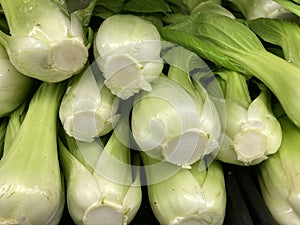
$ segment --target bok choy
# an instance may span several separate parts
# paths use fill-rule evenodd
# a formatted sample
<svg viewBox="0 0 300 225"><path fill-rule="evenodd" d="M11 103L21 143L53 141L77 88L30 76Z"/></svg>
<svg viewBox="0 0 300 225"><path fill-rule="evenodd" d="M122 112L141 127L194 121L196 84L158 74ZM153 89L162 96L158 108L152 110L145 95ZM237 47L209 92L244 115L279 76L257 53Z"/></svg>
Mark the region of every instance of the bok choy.
<svg viewBox="0 0 300 225"><path fill-rule="evenodd" d="M251 20L247 21L247 25L260 37L265 41L271 43L280 47L283 53L283 57L289 62L294 64L300 67L300 58L299 54L300 48L298 43L300 40L300 27L297 23L290 21L277 19L277 20L266 18L258 18L260 19Z"/></svg>
<svg viewBox="0 0 300 225"><path fill-rule="evenodd" d="M65 82L51 84L44 82L39 87L30 101L29 105L21 110L16 110L10 115L8 125L11 132L6 134L5 140L4 153L0 163L0 224L10 224L55 225L59 223L64 209L65 195L64 183L59 164L57 144L57 138L58 108L63 94L65 90Z"/></svg>
<svg viewBox="0 0 300 225"><path fill-rule="evenodd" d="M222 225L225 217L226 199L226 191L223 170L220 163L217 161L212 162L205 170L199 170L199 162L195 163L191 169L182 169L166 162L161 162L152 159L142 152L142 157L146 174L148 194L148 196L153 213L161 225L172 225L203 224Z"/></svg>
<svg viewBox="0 0 300 225"><path fill-rule="evenodd" d="M142 196L140 182L139 167L134 167L129 148L129 133L122 119L118 122L117 126L108 139L107 143L103 143L101 140L97 139L92 142L80 142L67 135L62 135L59 144L60 154L64 173L66 180L66 190L68 210L73 220L76 225L97 225L100 220L102 225L122 225L129 224L136 214L141 204Z"/></svg>
<svg viewBox="0 0 300 225"><path fill-rule="evenodd" d="M52 82L58 82L67 79L82 69L88 58L88 50L84 26L86 22L83 17L81 18L75 13L69 13L65 0L60 1L56 0L31 0L27 1L19 0L12 1L8 0L1 0L0 3L9 27L10 35L0 31L0 42L6 49L10 60L17 70L26 75L43 81ZM91 13L85 13L86 17L90 19ZM88 9L92 10L93 6Z"/></svg>
<svg viewBox="0 0 300 225"><path fill-rule="evenodd" d="M272 215L278 224L285 225L296 224L300 224L300 189L298 184L299 182L299 164L300 156L299 145L300 131L299 127L295 126L282 109L280 105L278 105L274 108L274 112L278 119L282 127L282 143L278 151L274 154L270 156L268 160L259 165L258 176L260 186L264 200Z"/></svg>
<svg viewBox="0 0 300 225"><path fill-rule="evenodd" d="M217 75L223 83L226 109L226 117L225 136L218 154L217 158L224 162L242 165L253 165L267 159L268 155L275 153L278 149L281 143L282 133L280 125L277 119L274 115L271 108L271 92L262 84L256 81L256 84L259 90L258 96L253 99L251 98L247 80L245 76L237 72L224 70L217 72Z"/></svg>
<svg viewBox="0 0 300 225"><path fill-rule="evenodd" d="M218 150L219 144L221 137L221 122L219 113L207 90L199 83L189 76L190 71L198 71L198 68L207 69L207 65L197 56L193 53L179 46L170 45L170 48L167 43L164 49L163 57L169 67L167 76L162 75L152 83L152 92L143 91L137 94L134 98L134 102L131 122L133 138L141 150L151 157L160 160L164 160L184 168L189 168L192 164L210 154L214 155Z"/></svg>
<svg viewBox="0 0 300 225"><path fill-rule="evenodd" d="M90 142L97 138L97 137L105 135L113 129L113 125L118 121L119 115L117 111L119 104L119 99L104 85L104 81L102 77L93 72L93 64L88 67L80 74L72 77L68 80L68 85L67 90L63 97L59 111L59 116L66 133L78 140L83 141Z"/></svg>
<svg viewBox="0 0 300 225"><path fill-rule="evenodd" d="M226 68L240 72L248 76L254 76L270 89L275 96L279 101L290 119L298 126L300 126L300 106L298 103L300 96L299 88L300 82L300 68L290 63L286 60L266 50L261 42L253 31L239 20L230 18L223 15L211 12L201 12L180 23L167 26L163 28L159 29L163 38L167 40L181 45L195 52L204 58L214 63L218 66L222 66Z"/></svg>
<svg viewBox="0 0 300 225"><path fill-rule="evenodd" d="M124 100L129 98L141 90L151 91L151 82L160 75L163 65L160 55L161 47L161 38L157 29L152 23L137 16L126 14L118 14L107 18L100 26L95 36L94 43L94 51L95 59L105 79L105 85L111 90L113 94Z"/></svg>

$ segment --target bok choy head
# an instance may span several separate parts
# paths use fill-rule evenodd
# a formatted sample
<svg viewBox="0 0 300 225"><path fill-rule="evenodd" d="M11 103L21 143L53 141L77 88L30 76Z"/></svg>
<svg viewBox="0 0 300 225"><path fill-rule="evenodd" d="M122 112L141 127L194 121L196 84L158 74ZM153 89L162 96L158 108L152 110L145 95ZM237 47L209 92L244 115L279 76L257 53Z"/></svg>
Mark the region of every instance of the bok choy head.
<svg viewBox="0 0 300 225"><path fill-rule="evenodd" d="M179 46L166 43L163 50L163 58L169 67L167 76L162 75L152 83L152 92L141 91L134 97L134 101L131 124L133 137L138 146L139 150L143 151L149 156L159 160L165 160L181 167L189 168L192 164L208 155L215 155L219 148L219 145L222 138L222 112L222 102L218 105L211 99L220 97L217 81L211 79L208 67L200 58L193 53ZM204 83L216 92L213 98L208 91L210 88L205 89ZM189 76L193 74L193 79ZM203 83L199 82L203 79Z"/></svg>
<svg viewBox="0 0 300 225"><path fill-rule="evenodd" d="M299 159L300 161L299 146L300 130L288 117L280 105L279 104L274 107L274 113L278 119L282 128L282 143L278 151L258 166L258 179L264 200L271 213L278 224L296 224L300 223L300 203L299 172Z"/></svg>
<svg viewBox="0 0 300 225"><path fill-rule="evenodd" d="M135 167L131 155L129 148L129 134L127 126L125 124L124 119L120 119L113 132L109 135L107 143L97 139L91 142L85 142L77 141L73 138L65 134L62 135L59 144L60 153L62 165L66 180L66 190L68 210L75 224L80 225L98 225L100 220L102 225L125 225L130 223L136 214L141 204L142 196L140 182L139 167Z"/></svg>
<svg viewBox="0 0 300 225"><path fill-rule="evenodd" d="M245 76L235 71L225 71L218 71L216 76L220 77L220 82L223 82L226 110L226 117L225 136L220 150L217 157L220 160L228 163L232 163L240 165L252 165L257 164L266 159L269 155L274 153L278 150L281 143L282 133L280 125L277 119L274 115L271 108L272 105L271 100L272 95L268 89L262 84L258 82L253 82L259 89L257 96L251 99L249 88L249 82Z"/></svg>
<svg viewBox="0 0 300 225"><path fill-rule="evenodd" d="M50 84L45 82L41 84L30 101L29 105L21 110L16 110L10 115L8 125L10 132L6 133L5 140L4 153L0 163L0 208L0 224L38 224L53 225L58 224L62 216L65 202L65 196L64 181L61 173L58 156L57 141L57 124L58 120L57 115L60 102L65 89L65 83L63 82Z"/></svg>
<svg viewBox="0 0 300 225"><path fill-rule="evenodd" d="M160 35L157 29L152 23L137 16L126 14L127 15L119 14L107 18L100 26L95 36L94 43L94 54L99 67L105 78L105 84L112 92L115 95L122 99L127 99L142 90L151 91L151 82L160 75L163 65L160 55L161 49L161 41Z"/></svg>
<svg viewBox="0 0 300 225"><path fill-rule="evenodd" d="M63 97L59 111L59 116L66 133L78 140L88 142L92 141L98 137L106 134L112 130L114 125L118 121L119 115L117 111L119 104L119 99L114 95L111 92L104 84L103 76L101 76L93 70L95 62L79 74L72 77L68 80L68 87L66 92Z"/></svg>
<svg viewBox="0 0 300 225"><path fill-rule="evenodd" d="M5 0L1 0L1 6L8 24L10 35L0 31L0 42L6 49L10 60L17 70L26 75L43 81L52 82L58 82L67 79L82 69L88 58L88 51L85 33L85 24L83 24L84 18L79 16L75 13L69 13L67 6L66 1L49 0L33 0L27 1L19 0L13 1ZM86 12L87 18L91 16ZM92 0L90 4L95 4ZM88 9L92 10L93 6Z"/></svg>
<svg viewBox="0 0 300 225"><path fill-rule="evenodd" d="M167 225L210 224L219 225L223 224L226 208L226 193L223 170L219 161L214 161L204 170L199 170L200 162L194 164L191 169L175 168L175 166L166 162L161 162L152 159L145 154L141 153L144 165L147 182L148 198L154 215L161 225ZM169 172L168 176L161 180L161 174L167 171Z"/></svg>

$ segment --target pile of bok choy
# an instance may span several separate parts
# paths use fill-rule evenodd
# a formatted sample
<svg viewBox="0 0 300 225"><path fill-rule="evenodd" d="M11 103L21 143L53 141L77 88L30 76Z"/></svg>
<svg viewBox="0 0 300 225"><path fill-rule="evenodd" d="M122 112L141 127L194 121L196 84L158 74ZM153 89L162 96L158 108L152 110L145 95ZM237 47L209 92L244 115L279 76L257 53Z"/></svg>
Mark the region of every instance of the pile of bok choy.
<svg viewBox="0 0 300 225"><path fill-rule="evenodd" d="M110 225L141 224L136 220L145 198L157 223L164 225L225 224L229 199L231 205L233 196L227 197L228 190L224 167L228 165L244 168L253 168L264 202L278 224L300 224L299 214L298 165L300 161L298 145L300 122L300 46L300 2L289 0L120 0L113 1L91 0L0 0L0 224L41 225L59 225L67 213L75 225Z"/></svg>

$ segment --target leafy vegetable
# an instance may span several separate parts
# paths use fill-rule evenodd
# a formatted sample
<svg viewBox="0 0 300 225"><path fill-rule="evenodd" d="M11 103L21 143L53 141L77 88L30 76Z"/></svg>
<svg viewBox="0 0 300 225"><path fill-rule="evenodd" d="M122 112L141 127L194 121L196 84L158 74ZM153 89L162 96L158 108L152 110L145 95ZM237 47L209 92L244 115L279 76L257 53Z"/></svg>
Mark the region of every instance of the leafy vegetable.
<svg viewBox="0 0 300 225"><path fill-rule="evenodd" d="M259 18L259 19L247 21L247 23L252 30L263 39L267 42L280 46L283 52L284 57L287 61L296 65L300 67L299 45L297 44L300 40L300 29L299 24L290 21L284 20L263 18Z"/></svg>
<svg viewBox="0 0 300 225"><path fill-rule="evenodd" d="M258 212L255 203L258 196L251 196L249 177L231 170L224 172L221 166L226 164L253 165L259 169L259 182L263 196L278 223L289 224L299 221L299 207L297 138L300 121L299 91L300 81L298 59L299 0L254 0L250 1L236 0L222 1L218 0L100 0L0 0L0 66L0 185L0 224L53 225L66 222L61 219L65 208L76 225L101 224L123 225L133 222L142 203L142 185L147 185L145 190L155 216L159 224L218 224L240 222L254 224L264 216L263 209L251 219L249 212ZM279 104L284 115L277 114L280 124L271 107L274 102ZM225 221L225 212L234 217L232 221ZM242 175L244 180L234 180Z"/></svg>
<svg viewBox="0 0 300 225"><path fill-rule="evenodd" d="M226 16L233 18L235 18L235 17L232 12L231 12L227 9L222 6L221 3L216 3L219 1L215 1L210 0L202 2L192 9L191 14L197 14L198 12L205 11L209 11L225 15Z"/></svg>
<svg viewBox="0 0 300 225"><path fill-rule="evenodd" d="M286 0L273 0L276 2L283 6L283 7L297 15L299 18L300 14L300 2L296 1Z"/></svg>
<svg viewBox="0 0 300 225"><path fill-rule="evenodd" d="M270 18L275 19L275 18L279 19L280 18L284 19L293 18L294 16L292 12L286 9L281 5L275 1L271 0L230 0L242 13L247 20L250 20L258 18Z"/></svg>
<svg viewBox="0 0 300 225"><path fill-rule="evenodd" d="M154 1L150 0L130 0L124 5L123 10L126 11L142 13L150 13L159 12L166 13L170 11L170 7L169 6L165 0L158 0Z"/></svg>
<svg viewBox="0 0 300 225"><path fill-rule="evenodd" d="M292 122L286 115L279 104L274 111L282 127L282 143L277 153L271 156L259 166L259 172L258 176L263 198L271 213L278 224L296 224L300 222L299 192L300 192L298 183L299 181L299 164L298 162L300 158L299 151L299 145L300 129L292 123Z"/></svg>
<svg viewBox="0 0 300 225"><path fill-rule="evenodd" d="M245 76L233 71L221 71L217 73L221 80L220 82L224 82L224 92L226 108L226 117L225 136L218 154L217 158L223 162L232 163L240 165L253 165L267 159L268 155L275 153L278 149L281 143L282 131L279 123L272 112L271 105L271 93L262 83L256 83L260 90L260 92L255 99L251 99L247 81Z"/></svg>
<svg viewBox="0 0 300 225"><path fill-rule="evenodd" d="M219 0L167 0L171 6L172 5L177 6L178 11L179 11L183 14L189 14L198 6L208 2L220 5L221 3L221 1Z"/></svg>
<svg viewBox="0 0 300 225"><path fill-rule="evenodd" d="M300 126L300 108L298 102L300 95L298 89L300 82L300 68L288 62L284 59L265 50L262 44L255 34L246 26L238 20L230 18L226 16L214 13L201 12L194 16L191 16L190 19L175 25L171 25L160 29L161 35L168 41L174 42L194 51L202 57L213 62L218 66L222 66L228 69L234 70L250 76L254 76L264 83L273 93L282 105L290 119L298 126Z"/></svg>
<svg viewBox="0 0 300 225"><path fill-rule="evenodd" d="M223 171L221 165L216 161L212 162L207 168L208 169L199 171L199 162L193 165L191 169L181 169L170 164L154 160L142 153L142 157L147 179L148 196L152 210L159 223L163 225L176 224L209 224L222 225L225 216L226 200L226 194ZM161 180L162 172L166 176ZM169 174L166 173L167 170Z"/></svg>
<svg viewBox="0 0 300 225"><path fill-rule="evenodd" d="M235 18L235 17L232 12L231 12L221 5L221 1L205 0L207 1L189 1L191 2L185 1L186 2L181 4L185 5L180 7L180 8L184 7L184 10L178 10L179 12L175 11L167 14L162 17L163 22L167 24L174 24L185 21L185 19L188 19L190 15L193 15L198 13L202 11L219 13L230 17Z"/></svg>
<svg viewBox="0 0 300 225"><path fill-rule="evenodd" d="M32 0L28 1L18 0L14 1L6 0L1 0L1 4L10 30L10 36L0 31L0 42L6 49L11 63L22 73L26 75L43 81L52 82L58 82L69 78L75 73L81 70L86 62L88 57L88 50L86 44L83 21L76 13L69 14L65 0L60 1L56 0ZM89 14L84 14L89 17Z"/></svg>
<svg viewBox="0 0 300 225"><path fill-rule="evenodd" d="M50 84L45 82L39 88L31 100L22 123L14 129L15 133L11 133L8 137L13 138L10 142L5 142L5 153L0 162L0 191L1 195L0 200L0 223L7 224L58 224L63 212L64 206L64 184L60 170L58 157L56 140L57 136L57 118L58 108L62 96L65 90L65 83ZM8 127L11 121L20 120L19 109L10 115Z"/></svg>
<svg viewBox="0 0 300 225"><path fill-rule="evenodd" d="M221 124L218 112L212 100L205 89L200 83L196 83L189 77L189 73L192 69L188 63L191 62L200 67L202 62L197 60L197 56L182 48L175 47L164 54L164 59L171 65L167 76L162 76L153 82L151 92L141 92L135 96L131 120L133 137L140 149L146 153L147 155L156 159L165 160L185 168L189 168L192 164L201 159L206 155L217 152L221 131Z"/></svg>
<svg viewBox="0 0 300 225"><path fill-rule="evenodd" d="M112 224L121 225L130 223L136 214L140 206L142 198L140 183L139 167L135 168L132 165L129 148L129 132L122 118L107 142L103 148L99 139L89 143L77 141L74 139L65 135L66 140L65 145L61 140L59 143L60 152L64 173L66 178L67 196L67 202L68 210L75 224L99 224L99 220L104 225Z"/></svg>
<svg viewBox="0 0 300 225"><path fill-rule="evenodd" d="M100 18L105 19L113 15L120 13L122 9L124 4L124 0L113 0L115 1L107 0L102 0L100 1L96 0L96 4L93 12L92 15Z"/></svg>
<svg viewBox="0 0 300 225"><path fill-rule="evenodd" d="M120 115L117 112L119 104L119 99L114 95L111 92L104 84L103 78L96 74L99 74L93 71L95 63L85 69L81 74L74 76L68 80L68 87L66 92L63 97L59 111L59 116L65 130L68 135L73 137L78 140L83 141L90 142L99 136L103 136L112 130Z"/></svg>
<svg viewBox="0 0 300 225"><path fill-rule="evenodd" d="M161 73L163 64L160 57L161 43L159 33L154 25L150 22L133 15L125 15L119 14L107 18L100 26L96 34L94 44L94 53L96 61L105 78L105 84L112 92L115 95L122 99L127 99L142 90L151 91L151 82L157 78Z"/></svg>

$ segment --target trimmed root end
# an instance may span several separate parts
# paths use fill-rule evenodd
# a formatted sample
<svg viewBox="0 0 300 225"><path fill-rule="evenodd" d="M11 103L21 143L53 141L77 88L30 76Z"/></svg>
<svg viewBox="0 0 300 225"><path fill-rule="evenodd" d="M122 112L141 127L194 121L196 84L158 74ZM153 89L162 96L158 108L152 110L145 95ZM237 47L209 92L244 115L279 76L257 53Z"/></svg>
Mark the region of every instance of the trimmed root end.
<svg viewBox="0 0 300 225"><path fill-rule="evenodd" d="M127 224L125 220L124 215L117 209L113 207L105 205L97 204L88 210L87 214L85 215L83 220L84 224L95 225L99 224L104 225L122 225Z"/></svg>
<svg viewBox="0 0 300 225"><path fill-rule="evenodd" d="M69 73L75 73L82 69L86 62L87 62L88 56L88 51L86 47L80 42L76 40L70 39L66 40L65 40L53 43L50 48L50 52L49 56L50 64L53 68L56 68L62 71L65 71Z"/></svg>
<svg viewBox="0 0 300 225"><path fill-rule="evenodd" d="M66 119L63 123L65 129L68 134L81 141L89 142L93 141L96 137L98 137L100 132L104 133L105 126L105 122L101 116L92 111L84 111L80 112L76 112L73 116Z"/></svg>
<svg viewBox="0 0 300 225"><path fill-rule="evenodd" d="M172 163L182 167L183 168L190 168L190 164L191 165L200 159L201 159L205 151L208 142L208 138L198 131L187 131L169 141L168 142L163 150L163 155L165 160Z"/></svg>
<svg viewBox="0 0 300 225"><path fill-rule="evenodd" d="M247 130L249 131L242 132L235 140L235 150L239 160L246 163L251 163L251 161L258 159L261 157L263 157L267 149L267 137L263 134L260 132L256 130Z"/></svg>

